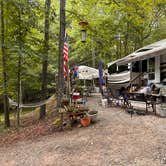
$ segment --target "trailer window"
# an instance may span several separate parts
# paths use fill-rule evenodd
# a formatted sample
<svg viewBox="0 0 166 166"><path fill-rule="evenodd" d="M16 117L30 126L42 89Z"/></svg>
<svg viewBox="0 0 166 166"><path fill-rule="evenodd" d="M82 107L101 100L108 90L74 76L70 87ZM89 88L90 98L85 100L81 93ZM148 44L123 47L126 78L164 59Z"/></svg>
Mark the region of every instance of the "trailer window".
<svg viewBox="0 0 166 166"><path fill-rule="evenodd" d="M140 63L141 62L137 61L133 63L132 64L132 72L140 72L139 65L140 67Z"/></svg>
<svg viewBox="0 0 166 166"><path fill-rule="evenodd" d="M155 58L150 58L149 61L148 69L149 75L149 80L154 80L155 78Z"/></svg>
<svg viewBox="0 0 166 166"><path fill-rule="evenodd" d="M147 60L143 60L142 63L142 72L147 72Z"/></svg>
<svg viewBox="0 0 166 166"><path fill-rule="evenodd" d="M117 66L118 65L114 64L108 67L108 73L111 74L116 73Z"/></svg>
<svg viewBox="0 0 166 166"><path fill-rule="evenodd" d="M130 70L128 69L128 65L121 65L123 66L119 66L118 69L118 73L125 71L126 71Z"/></svg>

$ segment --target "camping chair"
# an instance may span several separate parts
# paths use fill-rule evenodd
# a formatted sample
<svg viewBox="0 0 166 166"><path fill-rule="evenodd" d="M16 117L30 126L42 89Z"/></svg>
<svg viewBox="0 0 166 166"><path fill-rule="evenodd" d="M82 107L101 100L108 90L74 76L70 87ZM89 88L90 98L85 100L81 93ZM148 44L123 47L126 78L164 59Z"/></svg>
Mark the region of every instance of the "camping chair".
<svg viewBox="0 0 166 166"><path fill-rule="evenodd" d="M129 100L128 94L123 94L125 95L120 96L122 105L122 107L128 108L132 108L131 102Z"/></svg>
<svg viewBox="0 0 166 166"><path fill-rule="evenodd" d="M119 96L114 96L113 93L110 92L106 94L108 95L104 97L107 98L108 102L108 106L122 106L124 102L123 100L124 99Z"/></svg>
<svg viewBox="0 0 166 166"><path fill-rule="evenodd" d="M153 111L156 115L156 99L151 95L147 95L145 96L146 106L146 112L148 112L148 108L152 108Z"/></svg>
<svg viewBox="0 0 166 166"><path fill-rule="evenodd" d="M119 99L121 99L121 106L127 108L131 108L132 106L131 107L131 102L129 100L129 96L128 92L126 88L122 87L120 91L120 95Z"/></svg>

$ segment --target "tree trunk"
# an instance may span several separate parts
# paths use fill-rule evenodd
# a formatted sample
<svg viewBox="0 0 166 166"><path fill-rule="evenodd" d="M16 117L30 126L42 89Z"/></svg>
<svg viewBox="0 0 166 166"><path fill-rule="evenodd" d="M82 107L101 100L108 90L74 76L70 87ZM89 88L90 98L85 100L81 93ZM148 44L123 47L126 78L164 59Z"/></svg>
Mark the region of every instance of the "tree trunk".
<svg viewBox="0 0 166 166"><path fill-rule="evenodd" d="M63 68L64 64L63 59L63 48L64 44L65 30L65 0L60 0L60 25L59 40L59 56L58 71L58 94L57 103L57 107L60 107L61 105L62 99L64 92L64 72Z"/></svg>
<svg viewBox="0 0 166 166"><path fill-rule="evenodd" d="M19 49L18 60L18 64L17 79L17 115L16 113L17 121L17 127L21 126L20 125L20 90L21 74L21 67L22 51L22 41L21 26L21 4L19 7L19 14L18 12L19 20Z"/></svg>
<svg viewBox="0 0 166 166"><path fill-rule="evenodd" d="M20 125L20 89L21 75L21 46L19 46L20 48L19 47L20 51L19 49L18 65L17 82L17 127L21 126Z"/></svg>
<svg viewBox="0 0 166 166"><path fill-rule="evenodd" d="M3 93L4 109L5 122L4 125L6 127L10 127L9 109L9 105L7 91L7 79L6 62L5 47L5 41L4 37L5 39L4 32L4 8L3 1L1 1L1 43L2 59L2 70L3 86Z"/></svg>
<svg viewBox="0 0 166 166"><path fill-rule="evenodd" d="M46 0L45 3L45 28L44 45L44 52L42 66L42 94L41 99L44 100L47 98L47 73L48 63L48 59L49 43L49 20L50 10L51 0ZM44 106L41 106L40 111L40 119L43 119L45 117L46 113L46 105L42 105Z"/></svg>

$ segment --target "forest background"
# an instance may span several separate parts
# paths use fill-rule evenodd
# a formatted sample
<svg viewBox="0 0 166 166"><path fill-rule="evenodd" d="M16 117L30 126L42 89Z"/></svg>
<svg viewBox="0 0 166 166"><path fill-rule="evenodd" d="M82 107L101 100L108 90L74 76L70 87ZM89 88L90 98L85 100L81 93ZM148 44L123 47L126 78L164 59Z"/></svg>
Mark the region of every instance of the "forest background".
<svg viewBox="0 0 166 166"><path fill-rule="evenodd" d="M137 49L143 46L162 39L166 38L166 0L92 0L66 0L66 20L65 25L68 36L69 52L69 66L71 67L82 64L98 68L99 59L103 61L105 69L107 64L112 61L125 56ZM1 39L0 43L1 47L0 58L1 58L0 69L0 94L4 93L3 67L5 63L5 79L6 92L13 100L17 100L18 96L18 89L21 80L23 102L33 102L41 99L43 81L42 80L44 65L47 66L47 88L46 96L55 93L57 89L58 71L59 39L60 1L40 0L1 0L1 27ZM86 27L87 37L86 42L82 44L80 35L81 27L79 24L80 21L88 21L88 26Z"/></svg>

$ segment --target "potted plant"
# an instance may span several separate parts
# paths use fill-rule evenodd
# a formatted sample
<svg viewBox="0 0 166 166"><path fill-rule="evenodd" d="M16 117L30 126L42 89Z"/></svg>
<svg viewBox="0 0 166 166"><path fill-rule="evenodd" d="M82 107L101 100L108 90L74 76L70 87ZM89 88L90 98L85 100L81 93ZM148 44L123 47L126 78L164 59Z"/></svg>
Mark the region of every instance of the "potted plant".
<svg viewBox="0 0 166 166"><path fill-rule="evenodd" d="M69 112L73 112L75 108L75 106L74 105L71 105L67 106L67 111Z"/></svg>
<svg viewBox="0 0 166 166"><path fill-rule="evenodd" d="M91 117L87 116L84 116L84 117L80 119L81 125L84 127L86 127L90 125L91 121Z"/></svg>

